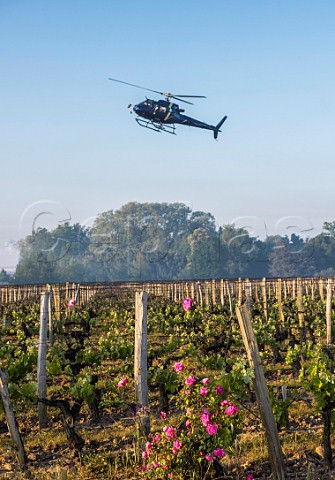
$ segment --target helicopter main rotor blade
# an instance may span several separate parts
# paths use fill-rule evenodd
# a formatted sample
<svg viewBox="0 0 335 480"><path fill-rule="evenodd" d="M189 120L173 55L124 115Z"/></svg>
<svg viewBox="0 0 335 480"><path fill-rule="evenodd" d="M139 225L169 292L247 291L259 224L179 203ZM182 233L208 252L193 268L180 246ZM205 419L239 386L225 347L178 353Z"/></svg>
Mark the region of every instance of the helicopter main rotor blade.
<svg viewBox="0 0 335 480"><path fill-rule="evenodd" d="M207 98L206 96L198 95L183 95L173 94L169 94L169 95L180 98Z"/></svg>
<svg viewBox="0 0 335 480"><path fill-rule="evenodd" d="M175 96L171 94L167 95L165 95L165 99L168 101L172 98L176 100L190 105L194 105L193 103L182 99Z"/></svg>
<svg viewBox="0 0 335 480"><path fill-rule="evenodd" d="M163 93L155 90L149 89L149 88L137 85L123 81L111 78L108 78L109 80L121 83L138 88L150 91L155 93L164 95Z"/></svg>
<svg viewBox="0 0 335 480"><path fill-rule="evenodd" d="M190 102L182 99L183 98L206 98L205 96L195 95L176 95L171 93L167 93L159 91L154 90L146 87L141 86L127 82L116 79L110 78L108 78L109 80L124 84L138 88L153 92L161 95L167 98L174 98L177 100L193 105L194 104Z"/></svg>
<svg viewBox="0 0 335 480"><path fill-rule="evenodd" d="M173 98L177 100L188 104L193 105L193 103L183 99L183 98L180 97L193 98L207 98L203 96L201 96L185 95L181 95L165 94L166 98Z"/></svg>

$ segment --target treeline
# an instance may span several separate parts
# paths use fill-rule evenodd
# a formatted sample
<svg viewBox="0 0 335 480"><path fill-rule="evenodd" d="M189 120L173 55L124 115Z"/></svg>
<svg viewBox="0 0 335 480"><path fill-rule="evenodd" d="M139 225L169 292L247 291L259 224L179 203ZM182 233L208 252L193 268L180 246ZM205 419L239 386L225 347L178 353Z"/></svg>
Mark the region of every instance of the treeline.
<svg viewBox="0 0 335 480"><path fill-rule="evenodd" d="M111 210L99 215L91 228L66 223L51 231L43 228L38 229L18 243L20 256L13 281L17 283L57 282L70 281L82 282L191 279L246 277L252 278L327 275L335 275L335 222L324 224L322 233L310 239L302 239L299 235L284 236L274 235L262 240L249 235L248 230L230 225L216 227L214 215L200 211L193 211L183 203L144 203L130 202L115 212ZM0 275L7 276L3 270Z"/></svg>

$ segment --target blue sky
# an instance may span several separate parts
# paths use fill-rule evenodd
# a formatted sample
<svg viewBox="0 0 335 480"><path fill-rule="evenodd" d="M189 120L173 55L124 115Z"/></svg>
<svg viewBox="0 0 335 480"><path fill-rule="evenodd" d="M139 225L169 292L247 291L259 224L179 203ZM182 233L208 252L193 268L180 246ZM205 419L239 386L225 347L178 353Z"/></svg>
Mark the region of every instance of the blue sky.
<svg viewBox="0 0 335 480"><path fill-rule="evenodd" d="M0 42L1 64L0 87L1 216L0 231L0 267L14 267L18 254L9 243L30 234L32 225L51 228L66 220L91 225L96 215L111 209L116 210L129 201L150 202L186 202L192 209L212 212L218 225L233 223L262 238L267 234L299 234L313 236L320 232L323 222L334 220L335 32L333 26L335 3L331 0L239 0L175 1L169 2L122 0L0 0ZM127 108L128 103L137 103L145 98L145 91L108 81L108 76L160 91L207 96L186 107L186 114L214 125L226 114L228 119L216 143L211 132L183 126L177 127L177 135L159 134L139 127ZM147 93L150 98L159 99L158 95Z"/></svg>

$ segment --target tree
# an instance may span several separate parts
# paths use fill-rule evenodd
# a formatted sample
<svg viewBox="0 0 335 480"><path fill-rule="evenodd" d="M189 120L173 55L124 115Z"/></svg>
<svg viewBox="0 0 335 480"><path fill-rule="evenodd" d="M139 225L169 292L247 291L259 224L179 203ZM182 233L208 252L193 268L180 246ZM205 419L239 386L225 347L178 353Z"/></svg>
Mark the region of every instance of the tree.
<svg viewBox="0 0 335 480"><path fill-rule="evenodd" d="M2 270L0 272L0 283L9 283L10 281L10 276L2 267Z"/></svg>
<svg viewBox="0 0 335 480"><path fill-rule="evenodd" d="M243 228L237 228L233 225L225 225L219 230L220 236L220 277L238 277L245 276L248 271L250 274L250 263L257 257L259 248L254 237L250 237L247 230Z"/></svg>
<svg viewBox="0 0 335 480"><path fill-rule="evenodd" d="M86 255L88 255L89 237L89 230L77 224L71 226L67 223L58 227L50 232L44 228L40 228L19 242L20 257L15 274L15 281L18 283L47 283L63 281L81 281L85 280L85 272L79 267Z"/></svg>
<svg viewBox="0 0 335 480"><path fill-rule="evenodd" d="M92 241L90 249L101 268L101 275L103 280L117 280L162 279L177 278L179 272L187 262L181 247L184 237L190 229L189 219L192 211L185 205L178 203L171 204L163 203L144 203L130 202L116 212L110 211L101 214L94 223L91 234Z"/></svg>
<svg viewBox="0 0 335 480"><path fill-rule="evenodd" d="M335 221L331 222L324 222L323 225L323 233L332 237L333 238L335 238Z"/></svg>
<svg viewBox="0 0 335 480"><path fill-rule="evenodd" d="M311 255L312 250L303 239L293 233L289 239L287 236L283 237L279 236L279 235L267 238L267 242L271 249L269 256L269 275L275 277L284 277L307 276L312 274Z"/></svg>
<svg viewBox="0 0 335 480"><path fill-rule="evenodd" d="M218 275L219 261L219 253L216 248L217 244L216 245L217 236L215 232L208 233L205 228L199 227L187 236L188 251L187 258L187 263L181 275L185 278L192 279L196 278L200 279L209 278L214 278Z"/></svg>
<svg viewBox="0 0 335 480"><path fill-rule="evenodd" d="M313 238L309 240L307 246L310 253L310 262L312 274L317 275L334 275L335 269L335 237L327 227L322 233Z"/></svg>

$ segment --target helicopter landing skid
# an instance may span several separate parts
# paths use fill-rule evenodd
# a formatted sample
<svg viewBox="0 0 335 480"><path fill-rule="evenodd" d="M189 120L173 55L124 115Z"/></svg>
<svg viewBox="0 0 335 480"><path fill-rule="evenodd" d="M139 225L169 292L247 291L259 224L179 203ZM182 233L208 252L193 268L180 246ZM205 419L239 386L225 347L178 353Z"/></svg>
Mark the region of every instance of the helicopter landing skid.
<svg viewBox="0 0 335 480"><path fill-rule="evenodd" d="M140 126L146 128L153 130L157 132L163 132L161 131L172 134L176 135L175 134L175 126L171 124L172 125L164 125L164 124L151 121L147 121L140 118L135 118L135 119Z"/></svg>

